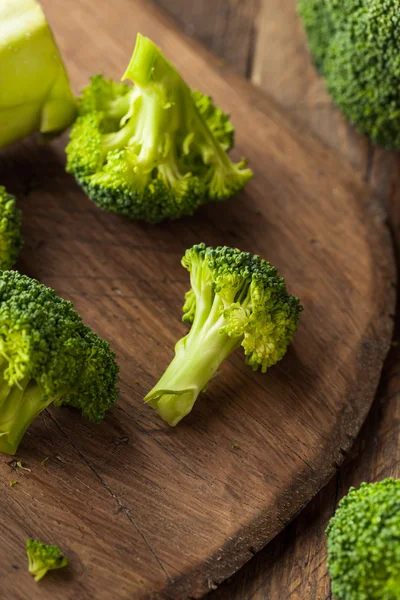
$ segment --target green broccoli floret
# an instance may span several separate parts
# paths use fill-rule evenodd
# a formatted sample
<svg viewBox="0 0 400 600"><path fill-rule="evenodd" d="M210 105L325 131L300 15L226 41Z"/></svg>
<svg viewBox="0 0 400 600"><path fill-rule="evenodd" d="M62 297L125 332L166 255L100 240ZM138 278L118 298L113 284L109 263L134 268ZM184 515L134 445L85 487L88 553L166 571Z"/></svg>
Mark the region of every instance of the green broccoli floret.
<svg viewBox="0 0 400 600"><path fill-rule="evenodd" d="M20 231L22 214L16 207L16 200L14 196L7 193L6 188L0 185L0 270L10 269L15 263L18 255L23 243Z"/></svg>
<svg viewBox="0 0 400 600"><path fill-rule="evenodd" d="M400 596L400 481L389 478L374 484L362 483L359 489L351 488L348 495L342 499L327 529L328 545L328 567L332 581L332 592L338 600L399 600Z"/></svg>
<svg viewBox="0 0 400 600"><path fill-rule="evenodd" d="M299 300L287 292L284 280L278 276L277 270L266 261L249 253L227 247L212 248L199 244L186 251L181 264L190 272L191 290L187 293L183 311L183 320L193 324L189 333L175 345L175 357L157 384L145 399L169 425L174 426L191 411L198 396L206 387L224 360L241 345L244 349L247 364L255 371L260 369L263 373L283 357L296 330L301 309Z"/></svg>
<svg viewBox="0 0 400 600"><path fill-rule="evenodd" d="M28 559L28 570L33 575L36 582L40 581L46 574L50 570L58 569L68 565L68 560L61 552L58 546L54 545L47 545L40 541L29 538L26 543L26 547Z"/></svg>
<svg viewBox="0 0 400 600"><path fill-rule="evenodd" d="M132 87L95 76L80 98L79 116L72 130L70 142L67 148L67 171L72 173L90 198L104 210L114 212L132 219L141 219L153 223L192 214L201 205L211 200L224 200L239 192L253 175L243 162L232 164L225 151L233 145L233 128L227 115L214 105L209 97L191 91L175 69L149 39L139 35L132 58L124 77L132 80L136 84Z"/></svg>
<svg viewBox="0 0 400 600"><path fill-rule="evenodd" d="M37 131L46 134L59 133L69 126L76 116L76 102L71 91L63 62L48 24L39 3L34 0L13 0L0 2L0 69L1 75L0 98L0 147L5 146Z"/></svg>
<svg viewBox="0 0 400 600"><path fill-rule="evenodd" d="M397 3L390 0L299 0L299 11L303 21L307 35L309 48L314 57L316 65L325 79L328 91L345 116L355 125L358 131L368 136L375 143L389 148L400 149L400 38L398 34L400 26L400 11Z"/></svg>
<svg viewBox="0 0 400 600"><path fill-rule="evenodd" d="M0 391L0 451L14 455L25 432L35 418L51 403L57 406L68 404L77 408L94 423L102 421L106 409L114 405L118 391L116 385L119 369L108 343L100 338L85 325L71 303L58 297L54 291L35 280L14 271L1 271L0 276L0 366L1 370Z"/></svg>

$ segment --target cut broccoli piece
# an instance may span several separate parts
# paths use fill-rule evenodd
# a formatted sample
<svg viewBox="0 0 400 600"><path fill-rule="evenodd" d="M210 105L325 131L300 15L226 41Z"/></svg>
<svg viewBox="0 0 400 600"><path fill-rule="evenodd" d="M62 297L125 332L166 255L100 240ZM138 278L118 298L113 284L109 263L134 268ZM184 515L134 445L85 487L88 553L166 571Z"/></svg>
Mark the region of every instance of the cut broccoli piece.
<svg viewBox="0 0 400 600"><path fill-rule="evenodd" d="M0 1L0 68L1 74L0 97L0 147L5 146L37 131L47 134L59 133L68 127L76 116L76 103L69 86L68 78L60 55L45 16L39 4L34 0Z"/></svg>
<svg viewBox="0 0 400 600"><path fill-rule="evenodd" d="M58 569L68 565L68 560L61 552L58 546L54 545L47 545L40 541L29 538L26 543L26 547L28 559L28 570L33 575L36 582L40 581L46 574L50 570Z"/></svg>
<svg viewBox="0 0 400 600"><path fill-rule="evenodd" d="M239 192L253 175L243 162L232 164L225 151L233 145L233 128L227 115L214 105L209 97L190 90L173 66L167 61L161 52L150 40L139 35L133 56L124 77L129 78L135 83L134 88L95 76L82 95L79 108L79 116L71 132L71 139L67 149L67 171L73 174L90 198L104 210L114 212L132 219L141 219L153 223L192 214L200 205L211 200L224 200Z"/></svg>
<svg viewBox="0 0 400 600"><path fill-rule="evenodd" d="M0 275L0 364L1 372L0 395L0 451L14 455L25 432L35 418L51 403L56 405L67 404L80 409L92 422L97 423L103 419L105 411L114 405L118 391L116 385L119 369L108 343L100 338L85 325L71 303L58 297L54 291L35 280L14 271L2 271Z"/></svg>
<svg viewBox="0 0 400 600"><path fill-rule="evenodd" d="M332 582L332 590L337 600L399 600L400 596L400 481L389 478L374 484L362 483L359 489L351 488L348 495L342 499L327 529L328 545L328 567Z"/></svg>
<svg viewBox="0 0 400 600"><path fill-rule="evenodd" d="M345 116L355 125L358 131L368 136L375 143L389 148L400 149L400 96L398 92L400 85L400 11L397 3L390 0L299 0L299 11L307 33L309 49L313 55L317 67L325 79L328 91Z"/></svg>
<svg viewBox="0 0 400 600"><path fill-rule="evenodd" d="M4 186L0 186L0 270L10 269L16 262L19 252L22 247L23 243L20 231L22 214L20 210L17 209L15 197L7 192Z"/></svg>
<svg viewBox="0 0 400 600"><path fill-rule="evenodd" d="M190 273L191 289L186 296L183 312L183 320L193 324L189 333L175 345L175 357L157 384L145 399L169 425L174 426L191 411L199 393L203 391L224 360L239 347L243 347L247 362L254 371L260 369L263 373L282 358L296 330L301 309L299 300L287 292L284 280L280 278L275 268L258 256L227 247L212 248L199 244L186 251L181 263Z"/></svg>

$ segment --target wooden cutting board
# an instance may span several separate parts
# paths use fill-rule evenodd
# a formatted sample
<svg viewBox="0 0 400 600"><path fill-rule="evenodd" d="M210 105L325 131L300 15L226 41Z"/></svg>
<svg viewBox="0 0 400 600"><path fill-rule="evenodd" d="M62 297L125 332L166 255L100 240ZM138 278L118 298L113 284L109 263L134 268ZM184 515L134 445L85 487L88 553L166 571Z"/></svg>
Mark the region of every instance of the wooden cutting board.
<svg viewBox="0 0 400 600"><path fill-rule="evenodd" d="M55 288L61 296L71 299L87 323L112 343L121 366L120 402L100 426L91 425L72 409L48 410L31 426L20 447L17 459L32 471L21 471L10 457L0 456L0 598L7 600L125 600L198 598L226 578L282 529L332 475L351 445L369 409L390 342L394 301L394 267L391 244L384 218L356 174L308 133L293 124L266 98L241 79L227 71L198 46L186 40L149 4L141 0L48 0L42 1L65 57L75 91L85 85L90 75L101 72L118 79L127 66L138 30L158 43L192 86L212 95L217 103L230 112L237 131L236 158L244 154L257 175L238 199L203 207L194 217L158 226L135 223L102 212L88 200L64 170L66 136L48 146L27 142L0 152L0 181L17 194L24 212L25 247L17 268ZM142 400L172 358L174 344L187 328L180 322L183 293L188 289L188 275L179 262L185 249L198 241L236 246L270 259L287 279L289 290L301 298L305 308L295 342L282 362L264 375L251 373L240 351L230 358L188 418L170 430ZM29 535L59 545L70 559L70 566L35 584L26 569L25 540Z"/></svg>

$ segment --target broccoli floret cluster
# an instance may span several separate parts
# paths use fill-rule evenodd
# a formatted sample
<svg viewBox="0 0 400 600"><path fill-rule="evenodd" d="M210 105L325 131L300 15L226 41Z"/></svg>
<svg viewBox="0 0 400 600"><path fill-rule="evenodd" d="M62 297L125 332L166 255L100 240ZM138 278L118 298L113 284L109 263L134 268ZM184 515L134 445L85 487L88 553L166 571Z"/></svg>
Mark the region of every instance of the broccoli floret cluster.
<svg viewBox="0 0 400 600"><path fill-rule="evenodd" d="M15 263L23 243L20 231L22 215L21 211L17 209L15 197L7 192L4 186L0 186L0 270L10 269Z"/></svg>
<svg viewBox="0 0 400 600"><path fill-rule="evenodd" d="M104 210L114 212L132 219L140 219L153 223L190 215L201 205L211 200L224 200L239 192L253 175L243 162L233 164L225 152L233 145L233 128L227 115L214 105L210 97L191 91L175 69L151 41L139 35L132 59L124 76L136 84L132 87L96 76L83 93L79 105L79 116L72 129L70 142L67 148L67 171L72 173L90 198Z"/></svg>
<svg viewBox="0 0 400 600"><path fill-rule="evenodd" d="M0 451L14 455L26 430L37 416L51 403L57 405L68 404L77 408L93 422L97 423L103 419L105 411L113 405L118 393L117 382L119 369L108 343L100 338L84 324L71 302L59 298L53 290L28 277L13 271L2 271L0 275L0 364L1 368L0 391Z"/></svg>
<svg viewBox="0 0 400 600"><path fill-rule="evenodd" d="M400 23L400 11L397 3L390 0L299 0L299 10L307 34L309 47L317 67L325 79L328 91L345 116L355 125L359 132L365 134L377 144L389 148L400 149L400 39L399 35Z"/></svg>
<svg viewBox="0 0 400 600"><path fill-rule="evenodd" d="M50 570L62 568L68 565L68 560L61 552L58 546L54 545L47 545L40 541L30 538L26 541L26 547L28 559L28 570L33 575L36 582L40 581L46 574Z"/></svg>
<svg viewBox="0 0 400 600"><path fill-rule="evenodd" d="M227 247L218 247L214 249L203 244L199 244L186 251L181 263L190 273L191 289L186 295L183 311L183 321L193 324L189 333L175 345L175 357L164 374L145 400L158 411L163 419L173 426L190 412L200 392L204 390L224 360L239 347L243 347L247 363L252 369L264 372L283 357L296 331L300 312L302 308L298 299L288 293L283 279L272 265L258 256Z"/></svg>
<svg viewBox="0 0 400 600"><path fill-rule="evenodd" d="M398 600L400 596L400 480L388 479L372 484L362 483L359 489L351 488L349 494L342 499L334 516L331 520L327 529L328 543L328 567L332 580L332 590L337 600Z"/></svg>

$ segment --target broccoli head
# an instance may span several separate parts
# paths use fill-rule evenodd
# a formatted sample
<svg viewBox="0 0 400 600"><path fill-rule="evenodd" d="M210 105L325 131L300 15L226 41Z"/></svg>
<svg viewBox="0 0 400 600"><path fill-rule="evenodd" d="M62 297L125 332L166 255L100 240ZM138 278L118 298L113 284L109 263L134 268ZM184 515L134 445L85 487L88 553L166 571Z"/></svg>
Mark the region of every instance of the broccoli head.
<svg viewBox="0 0 400 600"><path fill-rule="evenodd" d="M124 77L135 82L132 87L96 76L83 92L79 105L79 116L71 131L70 142L67 148L67 171L74 175L88 196L104 210L111 211L132 219L141 219L153 223L192 214L200 205L211 200L225 200L238 192L253 175L243 162L233 164L225 152L233 145L233 128L227 115L214 105L210 97L191 91L175 69L151 41L139 35L132 58Z"/></svg>
<svg viewBox="0 0 400 600"><path fill-rule="evenodd" d="M332 590L337 600L399 600L400 596L400 481L390 478L373 484L362 483L359 489L351 488L348 495L342 499L327 529L328 545L328 567L332 581Z"/></svg>
<svg viewBox="0 0 400 600"><path fill-rule="evenodd" d="M62 554L58 546L54 545L47 545L40 541L29 538L26 543L26 547L28 559L28 570L33 575L36 582L40 581L46 574L50 570L58 569L68 565L68 559L64 556Z"/></svg>
<svg viewBox="0 0 400 600"><path fill-rule="evenodd" d="M176 343L174 358L162 377L145 399L169 425L174 426L190 412L200 392L204 390L224 360L239 347L243 347L247 363L255 371L259 369L263 373L282 358L296 330L301 309L299 300L287 292L284 280L278 275L277 270L266 261L252 254L227 247L212 248L199 244L186 251L181 263L190 273L191 290L187 293L183 311L183 320L192 324L189 334Z"/></svg>
<svg viewBox="0 0 400 600"><path fill-rule="evenodd" d="M108 343L100 338L85 325L71 303L58 297L54 291L35 280L14 271L1 271L0 277L0 451L14 455L25 432L35 418L51 403L57 405L68 404L77 408L94 423L103 420L105 410L114 405L118 390L116 386L119 369Z"/></svg>
<svg viewBox="0 0 400 600"><path fill-rule="evenodd" d="M71 91L63 62L42 9L36 0L15 0L0 2L0 67L1 75L0 98L0 147L7 145L37 131L47 134L59 133L69 126L76 116L76 103Z"/></svg>
<svg viewBox="0 0 400 600"><path fill-rule="evenodd" d="M7 192L3 186L0 186L0 270L10 269L15 263L18 255L23 243L20 231L21 227L21 219L22 215L21 211L17 209L15 197Z"/></svg>
<svg viewBox="0 0 400 600"><path fill-rule="evenodd" d="M375 143L389 148L400 149L400 96L398 92L400 85L400 39L398 33L400 25L400 12L397 3L390 0L299 0L299 11L303 21L308 39L308 44L317 67L325 79L328 91L345 116L355 125L359 132L368 136Z"/></svg>

